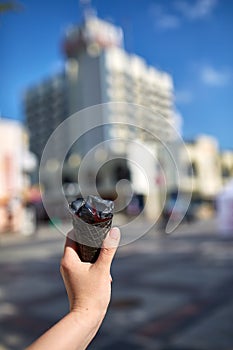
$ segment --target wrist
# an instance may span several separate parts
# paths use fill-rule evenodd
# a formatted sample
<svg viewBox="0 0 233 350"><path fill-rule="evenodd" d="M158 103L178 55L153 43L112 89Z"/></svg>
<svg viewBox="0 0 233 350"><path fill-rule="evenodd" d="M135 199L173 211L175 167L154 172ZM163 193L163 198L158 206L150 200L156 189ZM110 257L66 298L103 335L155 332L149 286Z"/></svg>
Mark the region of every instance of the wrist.
<svg viewBox="0 0 233 350"><path fill-rule="evenodd" d="M84 308L76 307L78 308L73 308L70 312L70 314L76 324L81 325L86 328L92 329L94 330L99 328L105 316L106 312L106 309L105 311L95 310L92 308Z"/></svg>
<svg viewBox="0 0 233 350"><path fill-rule="evenodd" d="M63 320L67 320L68 324L69 325L67 329L68 330L72 333L72 337L71 338L76 342L76 346L75 348L82 350L86 349L89 344L95 336L101 324L101 322L96 323L98 322L97 321L89 312L89 316L86 312L76 310L72 310L67 314Z"/></svg>

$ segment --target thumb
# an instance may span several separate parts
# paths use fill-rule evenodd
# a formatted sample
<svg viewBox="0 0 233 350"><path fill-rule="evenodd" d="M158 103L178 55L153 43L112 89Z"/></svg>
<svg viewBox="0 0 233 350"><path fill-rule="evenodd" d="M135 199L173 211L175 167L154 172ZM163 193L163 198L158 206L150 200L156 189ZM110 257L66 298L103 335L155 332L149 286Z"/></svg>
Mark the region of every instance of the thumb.
<svg viewBox="0 0 233 350"><path fill-rule="evenodd" d="M102 268L110 268L111 263L118 247L120 239L120 232L119 228L115 227L109 231L109 232L107 236L103 242L103 244L101 248L100 254L95 265L100 266L100 264Z"/></svg>

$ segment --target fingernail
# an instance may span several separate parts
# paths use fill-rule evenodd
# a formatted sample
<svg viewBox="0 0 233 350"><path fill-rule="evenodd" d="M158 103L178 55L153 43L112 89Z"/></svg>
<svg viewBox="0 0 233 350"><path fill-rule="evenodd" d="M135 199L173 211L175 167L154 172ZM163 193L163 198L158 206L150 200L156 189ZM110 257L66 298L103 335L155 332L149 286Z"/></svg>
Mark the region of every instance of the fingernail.
<svg viewBox="0 0 233 350"><path fill-rule="evenodd" d="M109 235L111 239L118 240L120 235L120 230L116 227L115 227L111 229Z"/></svg>

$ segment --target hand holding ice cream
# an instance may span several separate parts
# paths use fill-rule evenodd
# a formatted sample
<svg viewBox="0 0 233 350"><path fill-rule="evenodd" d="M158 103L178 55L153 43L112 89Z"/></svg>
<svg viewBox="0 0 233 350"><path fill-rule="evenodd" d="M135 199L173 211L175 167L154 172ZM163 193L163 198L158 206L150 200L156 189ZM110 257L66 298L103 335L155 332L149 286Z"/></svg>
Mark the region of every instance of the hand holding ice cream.
<svg viewBox="0 0 233 350"><path fill-rule="evenodd" d="M87 316L89 315L91 319L95 319L101 322L106 312L110 300L111 290L111 285L110 266L118 245L120 237L120 233L118 228L112 228L108 234L104 241L98 258L95 264L83 263L80 259L77 253L77 243L68 238L65 246L64 255L61 262L61 271L69 299L71 312L75 312Z"/></svg>

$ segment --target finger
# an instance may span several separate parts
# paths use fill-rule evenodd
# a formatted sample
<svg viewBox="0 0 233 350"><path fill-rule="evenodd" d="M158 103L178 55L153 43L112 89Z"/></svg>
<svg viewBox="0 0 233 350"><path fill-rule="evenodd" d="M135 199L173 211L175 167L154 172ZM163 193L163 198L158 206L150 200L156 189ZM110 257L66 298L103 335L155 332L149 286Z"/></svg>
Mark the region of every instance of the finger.
<svg viewBox="0 0 233 350"><path fill-rule="evenodd" d="M119 229L115 227L110 230L107 236L104 241L101 249L100 254L95 264L97 266L95 267L99 267L103 268L104 267L109 269L114 256L118 247L120 239L120 231Z"/></svg>

